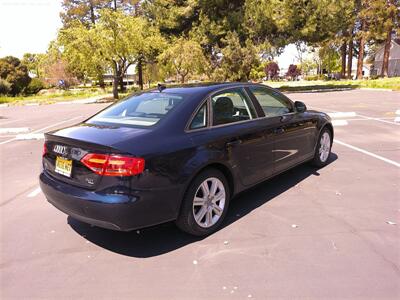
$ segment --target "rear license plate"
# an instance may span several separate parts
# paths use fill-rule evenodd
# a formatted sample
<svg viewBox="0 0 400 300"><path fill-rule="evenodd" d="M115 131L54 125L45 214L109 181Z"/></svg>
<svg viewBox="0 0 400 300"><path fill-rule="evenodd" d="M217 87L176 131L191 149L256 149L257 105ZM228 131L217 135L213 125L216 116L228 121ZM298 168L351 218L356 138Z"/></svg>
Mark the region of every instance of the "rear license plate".
<svg viewBox="0 0 400 300"><path fill-rule="evenodd" d="M66 159L62 157L58 156L56 157L55 172L63 175L69 177L71 177L72 167L72 160Z"/></svg>

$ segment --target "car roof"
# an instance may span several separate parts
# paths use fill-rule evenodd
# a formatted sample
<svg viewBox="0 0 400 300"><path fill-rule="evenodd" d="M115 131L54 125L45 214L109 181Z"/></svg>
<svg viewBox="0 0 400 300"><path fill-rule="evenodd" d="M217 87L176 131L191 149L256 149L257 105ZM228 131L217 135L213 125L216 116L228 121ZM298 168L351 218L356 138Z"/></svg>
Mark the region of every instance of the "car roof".
<svg viewBox="0 0 400 300"><path fill-rule="evenodd" d="M176 84L172 85L162 84L166 87L161 91L167 93L185 94L189 93L191 94L199 92L200 93L209 93L218 90L222 88L231 87L244 86L255 85L255 83L239 82L201 82L203 83L181 84ZM149 90L149 92L159 91L158 89L157 88Z"/></svg>

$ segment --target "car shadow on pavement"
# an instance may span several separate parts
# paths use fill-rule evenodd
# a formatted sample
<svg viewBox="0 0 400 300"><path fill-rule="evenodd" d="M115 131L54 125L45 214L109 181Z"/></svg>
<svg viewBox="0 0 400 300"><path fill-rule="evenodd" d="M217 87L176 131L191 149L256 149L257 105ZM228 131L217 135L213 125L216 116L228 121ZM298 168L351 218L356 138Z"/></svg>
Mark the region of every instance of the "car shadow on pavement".
<svg viewBox="0 0 400 300"><path fill-rule="evenodd" d="M144 258L161 255L177 249L194 242L204 239L192 236L180 231L172 222L136 231L128 232L121 232L99 228L68 217L68 222L72 229L92 243L108 250L119 254L133 257ZM236 196L231 202L226 218L219 231L224 228L244 217L249 213L273 199L277 196L293 187L300 182L310 176L319 176L319 170L307 164L303 164L256 186ZM337 155L332 153L328 164L332 163L337 159Z"/></svg>

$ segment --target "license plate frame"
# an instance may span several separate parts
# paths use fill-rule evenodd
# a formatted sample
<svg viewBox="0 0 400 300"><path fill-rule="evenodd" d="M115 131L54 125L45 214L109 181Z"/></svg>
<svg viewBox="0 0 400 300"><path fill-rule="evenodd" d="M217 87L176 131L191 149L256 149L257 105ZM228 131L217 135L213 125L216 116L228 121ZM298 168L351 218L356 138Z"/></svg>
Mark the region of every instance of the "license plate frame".
<svg viewBox="0 0 400 300"><path fill-rule="evenodd" d="M72 160L59 156L57 156L56 159L55 166L55 170L53 170L57 173L67 177L71 177L72 171Z"/></svg>

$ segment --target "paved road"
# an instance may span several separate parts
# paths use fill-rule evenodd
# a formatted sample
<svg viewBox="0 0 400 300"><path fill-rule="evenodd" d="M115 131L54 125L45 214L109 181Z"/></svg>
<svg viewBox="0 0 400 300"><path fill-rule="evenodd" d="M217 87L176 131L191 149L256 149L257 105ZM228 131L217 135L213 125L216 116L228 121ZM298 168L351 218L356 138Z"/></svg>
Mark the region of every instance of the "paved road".
<svg viewBox="0 0 400 300"><path fill-rule="evenodd" d="M400 116L400 93L392 92L356 90L342 92L290 94L291 99L305 101L309 108L321 109L333 113L336 133L331 163L323 169L316 170L305 164L244 193L233 201L224 228L206 239L196 239L181 233L171 224L129 233L118 233L89 226L69 218L46 202L38 187L38 177L43 140L15 140L16 134L0 134L1 178L0 223L0 299L74 299L78 298L117 299L279 299L303 298L400 299L400 123L394 120ZM0 128L29 128L30 132L38 133L75 123L103 108L104 104L72 104L66 105L31 106L0 108Z"/></svg>

